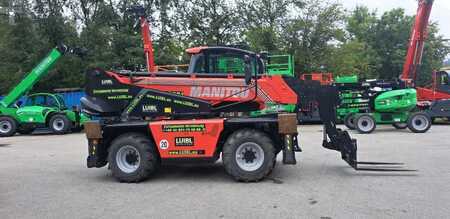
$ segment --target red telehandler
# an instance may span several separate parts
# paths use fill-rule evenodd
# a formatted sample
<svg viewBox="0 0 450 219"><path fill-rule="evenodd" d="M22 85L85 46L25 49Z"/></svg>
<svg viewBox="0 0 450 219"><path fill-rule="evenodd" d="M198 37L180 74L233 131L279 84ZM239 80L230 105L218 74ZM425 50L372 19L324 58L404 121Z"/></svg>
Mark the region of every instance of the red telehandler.
<svg viewBox="0 0 450 219"><path fill-rule="evenodd" d="M424 46L427 36L429 20L434 0L420 0L418 4L418 8L410 40L401 78L407 84L411 86L415 86L416 77L419 72L422 62ZM419 106L429 114L432 119L442 117L450 119L450 71L441 70L443 71L433 72L433 80L432 84L426 87L416 87L417 93L417 98L419 102Z"/></svg>
<svg viewBox="0 0 450 219"><path fill-rule="evenodd" d="M357 143L347 132L336 128L336 117L335 110L339 100L337 88L330 86L322 86L318 83L304 84L297 78L266 74L265 62L260 54L236 48L215 46L217 47L198 47L187 49L191 59L188 71L184 73L164 72L118 72L93 69L86 73L86 97L81 99L83 112L100 119L84 124L88 142L88 151L87 166L100 168L108 164L114 177L123 182L138 182L148 178L165 162L216 162L221 156L226 172L239 181L259 181L271 173L276 163L276 155L282 151L284 164L297 164L295 152L301 152L297 138L297 114L279 112L255 116L250 113L264 108L268 104L289 104L300 105L303 93L313 93L319 103L320 112L324 125L323 147L340 152L341 158L357 171L413 171L400 168L401 163L370 162L361 162L357 160ZM232 62L236 72L230 72L223 68L223 57Z"/></svg>

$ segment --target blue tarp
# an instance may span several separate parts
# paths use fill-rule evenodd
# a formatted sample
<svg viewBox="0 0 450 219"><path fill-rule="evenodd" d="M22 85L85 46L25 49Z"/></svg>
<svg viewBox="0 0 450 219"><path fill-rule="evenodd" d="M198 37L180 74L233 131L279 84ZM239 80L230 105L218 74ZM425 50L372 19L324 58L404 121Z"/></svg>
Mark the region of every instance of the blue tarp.
<svg viewBox="0 0 450 219"><path fill-rule="evenodd" d="M72 108L72 106L80 106L80 101L81 97L85 96L85 92L79 91L77 92L69 92L57 93L60 94L63 98L64 100L66 105L68 108Z"/></svg>

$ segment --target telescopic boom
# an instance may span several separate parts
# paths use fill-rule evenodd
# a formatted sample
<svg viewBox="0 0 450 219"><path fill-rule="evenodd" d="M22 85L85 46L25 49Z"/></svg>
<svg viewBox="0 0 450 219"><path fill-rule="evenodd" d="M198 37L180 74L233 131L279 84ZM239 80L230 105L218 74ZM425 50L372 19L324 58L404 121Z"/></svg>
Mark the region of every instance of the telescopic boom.
<svg viewBox="0 0 450 219"><path fill-rule="evenodd" d="M417 12L414 25L412 31L407 54L404 65L402 74L401 79L405 81L415 82L417 74L422 63L422 59L425 41L427 37L429 19L433 4L434 0L419 0Z"/></svg>

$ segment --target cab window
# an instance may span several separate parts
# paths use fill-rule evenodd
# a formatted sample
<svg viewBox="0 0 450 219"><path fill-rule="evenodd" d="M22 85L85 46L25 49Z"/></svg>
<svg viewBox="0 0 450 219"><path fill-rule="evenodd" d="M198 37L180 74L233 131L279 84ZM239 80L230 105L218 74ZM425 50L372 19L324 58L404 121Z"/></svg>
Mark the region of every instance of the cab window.
<svg viewBox="0 0 450 219"><path fill-rule="evenodd" d="M62 96L58 95L54 96L56 97L59 103L61 108L64 109L68 108L67 107L65 104L65 102Z"/></svg>
<svg viewBox="0 0 450 219"><path fill-rule="evenodd" d="M245 66L244 57L236 54L210 54L209 57L208 61L209 65L209 72L215 73L230 74L244 74L245 68Z"/></svg>
<svg viewBox="0 0 450 219"><path fill-rule="evenodd" d="M45 97L43 96L30 96L32 97L28 97L26 102L25 106L45 106Z"/></svg>
<svg viewBox="0 0 450 219"><path fill-rule="evenodd" d="M206 65L205 60L205 56L203 55L195 55L195 56L192 60L191 64L190 65L194 64L194 69L192 70L196 73L207 73L206 69L205 68Z"/></svg>
<svg viewBox="0 0 450 219"><path fill-rule="evenodd" d="M46 106L51 107L58 107L58 103L55 98L51 97L52 96L47 96Z"/></svg>
<svg viewBox="0 0 450 219"><path fill-rule="evenodd" d="M440 79L441 85L450 85L449 82L449 75L447 73L443 73L442 75L441 73Z"/></svg>
<svg viewBox="0 0 450 219"><path fill-rule="evenodd" d="M25 106L35 106L52 107L59 107L58 100L51 96L41 95L35 95L37 96L32 96L27 98L27 100L25 104Z"/></svg>
<svg viewBox="0 0 450 219"><path fill-rule="evenodd" d="M245 54L241 53L223 52L207 52L209 53L196 54L191 57L191 61L188 73L196 73L219 74L230 74L245 75ZM254 57L251 57L251 65L252 73L258 72L265 67L260 65Z"/></svg>

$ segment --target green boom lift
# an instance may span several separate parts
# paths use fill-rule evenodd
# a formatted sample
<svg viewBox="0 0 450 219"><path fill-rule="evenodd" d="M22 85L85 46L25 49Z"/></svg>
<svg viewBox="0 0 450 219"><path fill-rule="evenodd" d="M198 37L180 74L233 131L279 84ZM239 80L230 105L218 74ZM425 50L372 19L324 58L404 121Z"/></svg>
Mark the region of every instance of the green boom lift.
<svg viewBox="0 0 450 219"><path fill-rule="evenodd" d="M423 133L428 131L431 125L431 120L428 114L421 112L417 109L417 93L415 89L406 87L399 82L394 81L372 80L367 80L359 81L356 76L336 78L335 84L340 90L341 105L337 109L337 115L338 119L343 120L348 129L356 129L359 133L366 134L373 132L376 128L376 124L391 124L397 129L403 129L408 128L415 133Z"/></svg>
<svg viewBox="0 0 450 219"><path fill-rule="evenodd" d="M36 127L48 127L56 134L63 134L75 129L80 129L86 120L90 120L86 116L75 109L70 111L66 106L62 97L56 94L44 93L39 93L28 95L26 102L17 104L16 103L21 97L27 94L38 81L48 73L48 71L62 55L69 53L78 55L82 55L83 51L79 49L73 49L61 44L55 48L8 94L0 102L0 137L8 137L13 135L17 132L24 134L32 133Z"/></svg>

